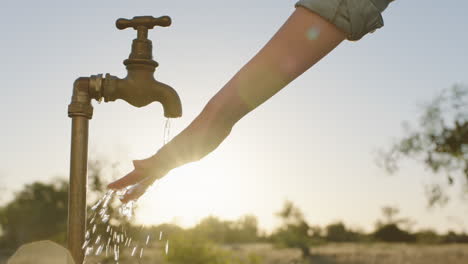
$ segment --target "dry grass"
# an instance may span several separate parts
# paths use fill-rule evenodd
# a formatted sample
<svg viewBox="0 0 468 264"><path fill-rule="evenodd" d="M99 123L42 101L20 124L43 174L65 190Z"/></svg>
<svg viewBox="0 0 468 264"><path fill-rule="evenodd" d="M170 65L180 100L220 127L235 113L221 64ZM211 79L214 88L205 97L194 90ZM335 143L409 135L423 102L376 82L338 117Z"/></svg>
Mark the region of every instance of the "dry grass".
<svg viewBox="0 0 468 264"><path fill-rule="evenodd" d="M416 245L379 243L369 244L341 243L339 244L330 244L312 248L312 258L307 261L300 261L300 254L299 250L287 249L277 249L268 245L258 245L243 249L245 251L252 251L262 256L265 264L307 263L314 264L468 264L468 245Z"/></svg>
<svg viewBox="0 0 468 264"><path fill-rule="evenodd" d="M233 246L225 246L224 248L229 250L238 256L246 256L254 254L261 259L260 263L269 264L290 264L294 263L299 264L468 264L468 245L414 245L378 243L368 244L344 243L342 244L329 244L312 248L312 258L306 261L300 259L300 251L293 249L279 249L267 244L257 244ZM155 247L157 249L147 250L141 259L129 256L128 251L122 255L119 261L120 264L139 263L155 263L168 264L163 255L161 248ZM111 257L106 260L99 258L89 258L86 263L90 264L97 263L115 263ZM6 264L6 258L0 257L0 264Z"/></svg>
<svg viewBox="0 0 468 264"><path fill-rule="evenodd" d="M317 255L329 261L322 263L352 264L356 263L369 264L421 264L464 264L468 263L468 245L418 245L396 244L377 244L332 244L316 248L314 251Z"/></svg>

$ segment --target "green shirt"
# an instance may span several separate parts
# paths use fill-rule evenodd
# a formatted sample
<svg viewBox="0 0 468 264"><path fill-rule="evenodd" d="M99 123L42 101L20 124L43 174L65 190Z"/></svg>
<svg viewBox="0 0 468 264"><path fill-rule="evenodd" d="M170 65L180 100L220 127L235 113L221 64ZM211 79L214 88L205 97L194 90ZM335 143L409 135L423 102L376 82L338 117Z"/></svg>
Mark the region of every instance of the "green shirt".
<svg viewBox="0 0 468 264"><path fill-rule="evenodd" d="M296 7L301 6L306 8L319 15L335 25L342 30L347 33L347 39L355 41L360 39L368 33L373 32L384 25L383 19L381 14L393 0L301 0L296 3Z"/></svg>

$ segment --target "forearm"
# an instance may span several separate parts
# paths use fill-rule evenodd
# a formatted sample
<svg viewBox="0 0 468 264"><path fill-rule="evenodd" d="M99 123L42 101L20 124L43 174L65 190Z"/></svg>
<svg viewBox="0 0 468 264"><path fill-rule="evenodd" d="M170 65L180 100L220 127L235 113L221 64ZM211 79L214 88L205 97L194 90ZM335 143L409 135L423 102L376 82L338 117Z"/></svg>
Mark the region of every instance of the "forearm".
<svg viewBox="0 0 468 264"><path fill-rule="evenodd" d="M177 167L188 162L199 160L212 151L227 137L235 123L248 113L260 105L317 62L334 48L345 38L345 34L333 25L329 23L319 16L303 8L297 8L288 20L265 46L209 101L203 110L189 126L158 152L158 160L162 166L170 164L170 169ZM318 34L311 37L311 31Z"/></svg>
<svg viewBox="0 0 468 264"><path fill-rule="evenodd" d="M273 37L208 103L201 115L217 115L219 120L224 120L226 124L232 126L245 115L263 103L312 66L337 46L345 37L345 33L341 31L334 25L317 15L304 8L299 7Z"/></svg>

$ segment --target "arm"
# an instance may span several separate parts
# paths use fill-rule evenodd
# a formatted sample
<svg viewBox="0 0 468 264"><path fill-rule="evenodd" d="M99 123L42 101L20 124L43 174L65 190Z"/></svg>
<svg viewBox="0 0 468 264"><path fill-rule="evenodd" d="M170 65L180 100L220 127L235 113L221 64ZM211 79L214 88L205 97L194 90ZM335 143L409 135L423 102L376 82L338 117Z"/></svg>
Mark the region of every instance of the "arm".
<svg viewBox="0 0 468 264"><path fill-rule="evenodd" d="M194 119L190 125L163 147L154 155L147 159L134 161L135 169L124 177L110 184L108 188L119 189L140 182L145 187L126 195L123 202L139 197L151 183L167 174L172 169L187 163L199 160L217 148L228 135L236 122L275 94L321 59L345 39L346 34L335 26L316 14L299 6L274 36L206 105L200 114Z"/></svg>

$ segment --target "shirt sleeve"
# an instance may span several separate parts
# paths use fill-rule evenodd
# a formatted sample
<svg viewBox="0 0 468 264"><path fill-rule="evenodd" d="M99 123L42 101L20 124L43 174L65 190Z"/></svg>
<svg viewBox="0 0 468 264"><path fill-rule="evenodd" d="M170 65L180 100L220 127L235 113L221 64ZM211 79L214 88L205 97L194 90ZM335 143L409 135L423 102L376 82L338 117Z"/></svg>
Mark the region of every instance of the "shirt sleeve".
<svg viewBox="0 0 468 264"><path fill-rule="evenodd" d="M336 26L347 34L347 39L354 41L361 39L365 35L374 31L379 28L383 27L384 23L382 16L382 13L392 0L300 0L294 5L297 7L301 6L319 15Z"/></svg>

